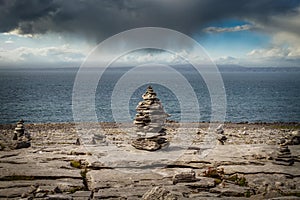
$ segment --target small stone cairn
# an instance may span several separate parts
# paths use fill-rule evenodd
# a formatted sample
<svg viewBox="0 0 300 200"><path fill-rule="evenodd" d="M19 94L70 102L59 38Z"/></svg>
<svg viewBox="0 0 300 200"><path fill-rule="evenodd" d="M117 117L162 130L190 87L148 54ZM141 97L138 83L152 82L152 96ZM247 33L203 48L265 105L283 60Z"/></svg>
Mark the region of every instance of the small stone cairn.
<svg viewBox="0 0 300 200"><path fill-rule="evenodd" d="M14 131L14 135L13 140L16 140L20 137L24 136L25 130L24 125L24 121L22 118L19 122L18 120L16 127Z"/></svg>
<svg viewBox="0 0 300 200"><path fill-rule="evenodd" d="M166 119L169 115L165 112L162 105L160 101L156 96L156 94L151 86L148 86L146 93L142 95L143 101L140 102L136 108L137 113L135 117L134 123L136 127L136 132L138 137L132 142L132 146L138 149L143 150L154 151L159 149L168 145L169 143L165 137L166 134L164 126Z"/></svg>
<svg viewBox="0 0 300 200"><path fill-rule="evenodd" d="M27 148L31 146L30 139L30 135L27 133L25 133L24 121L22 118L19 122L18 120L16 127L14 131L14 135L12 139L12 148L14 149Z"/></svg>
<svg viewBox="0 0 300 200"><path fill-rule="evenodd" d="M218 127L217 127L215 131L217 135L217 139L220 143L221 145L225 145L224 144L227 139L227 138L224 134L224 129L222 124Z"/></svg>
<svg viewBox="0 0 300 200"><path fill-rule="evenodd" d="M284 140L286 139L281 139L279 143L278 151L277 152L277 157L275 157L275 161L273 162L274 164L290 166L294 164L294 159L292 155L291 154L290 149L289 149L286 141Z"/></svg>
<svg viewBox="0 0 300 200"><path fill-rule="evenodd" d="M300 145L300 131L298 130L293 132L292 131L292 135L287 143L289 144L287 145Z"/></svg>

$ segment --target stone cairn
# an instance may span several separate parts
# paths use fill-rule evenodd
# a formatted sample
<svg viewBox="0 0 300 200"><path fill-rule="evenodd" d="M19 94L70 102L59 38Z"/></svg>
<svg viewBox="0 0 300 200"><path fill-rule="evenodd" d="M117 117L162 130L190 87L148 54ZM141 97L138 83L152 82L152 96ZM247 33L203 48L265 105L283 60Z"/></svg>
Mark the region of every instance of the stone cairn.
<svg viewBox="0 0 300 200"><path fill-rule="evenodd" d="M169 115L165 112L162 105L160 101L156 96L156 94L151 86L148 86L146 93L142 95L143 101L139 102L138 106L136 108L137 113L135 117L134 123L136 127L136 132L138 137L132 142L132 146L138 149L143 150L154 151L159 149L168 145L169 143L166 138L163 138L166 134L164 126L166 119Z"/></svg>
<svg viewBox="0 0 300 200"><path fill-rule="evenodd" d="M291 154L290 149L289 149L286 141L284 140L286 139L281 139L279 143L278 151L277 152L277 157L275 157L275 161L273 162L274 164L290 166L294 164L294 159L292 155Z"/></svg>
<svg viewBox="0 0 300 200"><path fill-rule="evenodd" d="M224 144L227 139L227 138L224 134L224 129L222 123L215 131L217 134L217 139L221 145L225 145Z"/></svg>
<svg viewBox="0 0 300 200"><path fill-rule="evenodd" d="M287 141L288 145L300 145L300 131L298 130L293 132L292 133L292 134L288 142Z"/></svg>
<svg viewBox="0 0 300 200"><path fill-rule="evenodd" d="M31 146L30 139L30 135L27 133L25 133L24 122L24 121L22 118L19 122L18 120L16 127L14 131L14 135L12 140L13 140L12 144L12 148L14 149L27 148Z"/></svg>

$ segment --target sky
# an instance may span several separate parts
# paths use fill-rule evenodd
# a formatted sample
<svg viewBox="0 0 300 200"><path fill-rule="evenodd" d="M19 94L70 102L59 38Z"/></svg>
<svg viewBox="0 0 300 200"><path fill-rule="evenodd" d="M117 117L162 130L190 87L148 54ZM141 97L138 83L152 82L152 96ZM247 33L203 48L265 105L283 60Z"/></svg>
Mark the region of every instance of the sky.
<svg viewBox="0 0 300 200"><path fill-rule="evenodd" d="M178 31L187 35L195 40L200 44L215 63L221 65L235 65L259 67L300 67L300 0L232 0L228 1L218 0L89 0L0 0L0 67L4 68L11 67L70 67L79 66L97 44L114 35L130 29L142 27L162 27ZM161 51L143 51L134 53L119 62L131 63L156 61L160 62L167 61L171 63L180 62L168 53ZM182 49L177 45L183 56L189 59L197 59L197 55Z"/></svg>

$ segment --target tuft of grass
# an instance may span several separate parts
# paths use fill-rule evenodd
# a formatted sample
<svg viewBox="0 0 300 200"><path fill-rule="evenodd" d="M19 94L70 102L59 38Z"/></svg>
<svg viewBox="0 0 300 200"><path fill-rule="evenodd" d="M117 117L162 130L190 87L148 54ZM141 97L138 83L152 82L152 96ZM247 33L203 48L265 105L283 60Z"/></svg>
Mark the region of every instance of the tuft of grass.
<svg viewBox="0 0 300 200"><path fill-rule="evenodd" d="M248 184L245 177L240 177L242 178L239 178L237 182L239 186L244 186L242 187L248 186Z"/></svg>
<svg viewBox="0 0 300 200"><path fill-rule="evenodd" d="M82 169L80 173L83 181L84 186L84 190L88 190L88 187L86 175L88 171L85 167L84 169Z"/></svg>
<svg viewBox="0 0 300 200"><path fill-rule="evenodd" d="M81 161L79 160L71 160L70 162L70 166L76 168L80 169L81 167Z"/></svg>
<svg viewBox="0 0 300 200"><path fill-rule="evenodd" d="M236 182L238 179L238 175L236 174L233 175L227 178L227 180L234 182Z"/></svg>
<svg viewBox="0 0 300 200"><path fill-rule="evenodd" d="M220 179L216 178L214 181L217 186L219 184L223 181Z"/></svg>
<svg viewBox="0 0 300 200"><path fill-rule="evenodd" d="M248 189L245 193L245 197L249 198L251 195L250 189L249 191Z"/></svg>
<svg viewBox="0 0 300 200"><path fill-rule="evenodd" d="M86 188L79 186L75 187L73 187L67 192L74 193L77 191L83 190Z"/></svg>
<svg viewBox="0 0 300 200"><path fill-rule="evenodd" d="M82 169L80 173L83 179L86 179L87 170L86 167L83 171Z"/></svg>
<svg viewBox="0 0 300 200"><path fill-rule="evenodd" d="M0 143L0 148L1 146L0 150L4 150L5 149L5 145L1 142Z"/></svg>
<svg viewBox="0 0 300 200"><path fill-rule="evenodd" d="M232 175L225 179L227 180L235 183L235 184L243 187L248 186L248 184L246 178L244 176L240 177L239 178L238 174L233 174L235 175Z"/></svg>

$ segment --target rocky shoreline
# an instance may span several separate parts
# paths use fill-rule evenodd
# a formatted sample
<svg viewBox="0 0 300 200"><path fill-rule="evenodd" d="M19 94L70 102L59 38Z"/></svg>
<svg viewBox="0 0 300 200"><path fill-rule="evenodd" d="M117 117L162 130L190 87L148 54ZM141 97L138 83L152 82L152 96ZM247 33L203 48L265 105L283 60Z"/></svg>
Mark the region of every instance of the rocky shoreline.
<svg viewBox="0 0 300 200"><path fill-rule="evenodd" d="M132 147L130 134L134 129L133 124L99 123L88 123L78 132L78 127L73 123L25 124L25 129L30 133L31 143L30 148L10 149L6 144L7 138L13 137L16 125L0 125L0 199L8 199L138 199L282 199L300 199L300 146L295 138L299 135L300 123L225 123L222 134L227 138L223 145L218 143L217 136L211 138L211 133L207 130L209 123L187 123L183 125L175 122L169 122L165 124L166 133L165 137L170 141L170 146L164 149L153 152L145 152Z"/></svg>

